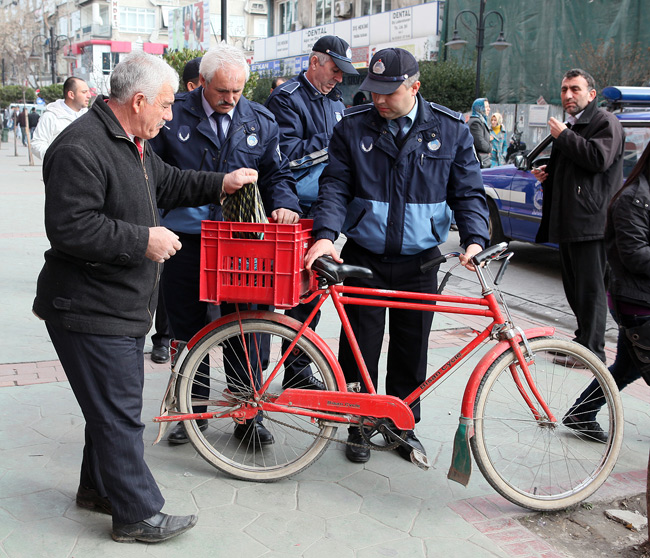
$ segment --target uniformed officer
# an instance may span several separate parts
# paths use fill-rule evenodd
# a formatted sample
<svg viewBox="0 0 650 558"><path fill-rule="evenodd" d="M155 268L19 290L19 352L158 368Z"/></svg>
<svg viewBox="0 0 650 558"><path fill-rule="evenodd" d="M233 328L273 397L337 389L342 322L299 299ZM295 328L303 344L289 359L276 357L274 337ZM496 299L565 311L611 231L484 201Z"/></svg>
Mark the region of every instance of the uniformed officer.
<svg viewBox="0 0 650 558"><path fill-rule="evenodd" d="M295 167L294 176L297 181L297 189L303 214L308 216L310 208L318 193L318 179L326 163L328 145L335 125L341 118L346 106L341 99L342 95L337 85L342 82L343 74L358 74L351 62L351 52L348 43L339 37L328 35L319 39L314 45L310 55L308 68L299 75L276 89L266 102L266 106L273 112L280 127L280 148ZM287 368L283 383L284 387L298 387L304 389L324 389L324 385L312 375L308 358L298 357ZM286 311L285 314L303 322L310 314L319 300L315 299L309 303L299 305ZM315 329L320 319L320 310L310 326Z"/></svg>
<svg viewBox="0 0 650 558"><path fill-rule="evenodd" d="M266 210L274 222L291 224L298 222L300 209L295 190L295 183L286 159L279 150L279 130L273 114L261 105L247 100L242 93L249 76L249 68L241 49L222 43L203 55L200 65L200 86L173 104L173 120L161 132L152 145L157 154L166 162L180 168L224 172L246 166L259 172L258 182ZM214 305L199 301L200 251L201 220L218 220L222 218L220 206L210 205L197 208L173 210L163 216L162 223L178 235L184 247L181 258L164 267L162 286L171 327L176 339L188 340L204 326L215 318ZM259 420L235 426L234 436L246 442L261 445L273 443L273 436ZM179 423L167 438L170 443L180 444L188 442L183 424ZM232 305L221 305L221 314L232 312ZM207 421L197 421L202 431L207 427Z"/></svg>
<svg viewBox="0 0 650 558"><path fill-rule="evenodd" d="M460 258L461 264L472 267L470 261L488 242L488 210L478 162L469 130L460 114L424 100L419 93L419 67L414 57L404 49L391 48L379 51L372 58L367 76L360 88L371 92L374 104L350 108L335 129L329 147L329 163L321 176L319 196L313 207L315 243L306 256L307 268L320 255L329 255L341 262L333 243L341 232L348 238L340 256L348 263L365 266L373 271L374 279L349 279L346 284L358 286L432 293L437 289L437 268L425 273L420 272L420 264L439 255L438 245L447 239L453 209L465 252ZM404 398L426 379L428 340L433 316L430 312L390 309L386 393ZM351 306L346 309L375 387L378 379L378 363L384 334L385 308ZM353 462L366 462L371 455L358 427L349 429L348 441L358 445L346 445L346 456ZM348 382L360 381L358 369L345 335L341 333L339 359ZM425 451L413 431L405 432L405 438L414 448ZM410 459L410 451L400 446L397 450L403 458ZM420 418L419 401L412 408L417 423Z"/></svg>

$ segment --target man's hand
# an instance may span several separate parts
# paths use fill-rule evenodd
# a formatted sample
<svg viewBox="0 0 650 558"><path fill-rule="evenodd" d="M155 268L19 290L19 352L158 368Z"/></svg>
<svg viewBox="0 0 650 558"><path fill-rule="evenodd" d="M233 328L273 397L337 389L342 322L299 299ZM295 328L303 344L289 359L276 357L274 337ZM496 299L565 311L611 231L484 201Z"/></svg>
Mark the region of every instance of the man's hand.
<svg viewBox="0 0 650 558"><path fill-rule="evenodd" d="M319 257L325 255L330 255L337 263L342 263L343 261L339 256L332 241L328 239L320 239L314 243L305 256L305 266L307 270L311 271L312 263Z"/></svg>
<svg viewBox="0 0 650 558"><path fill-rule="evenodd" d="M165 227L151 227L149 230L149 239L147 249L145 256L155 262L162 263L167 260L183 247L177 235Z"/></svg>
<svg viewBox="0 0 650 558"><path fill-rule="evenodd" d="M469 245L466 250L465 253L460 255L459 258L461 264L471 271L475 271L475 266L471 263L471 259L477 254L481 252L484 249L478 244L474 243Z"/></svg>
<svg viewBox="0 0 650 558"><path fill-rule="evenodd" d="M284 208L280 208L275 210L271 214L271 220L276 223L283 224L294 224L298 223L299 219L299 214L293 211Z"/></svg>
<svg viewBox="0 0 650 558"><path fill-rule="evenodd" d="M255 182L258 177L258 173L256 170L247 168L241 168L225 175L223 180L222 189L228 195L232 194L247 184Z"/></svg>
<svg viewBox="0 0 650 558"><path fill-rule="evenodd" d="M550 128L550 132L553 137L556 138L565 130L567 129L567 126L562 122L553 117L551 117L548 123Z"/></svg>
<svg viewBox="0 0 650 558"><path fill-rule="evenodd" d="M532 167L531 172L536 179L541 183L543 183L546 179L548 177L548 173L546 171L547 165L543 165L539 167Z"/></svg>

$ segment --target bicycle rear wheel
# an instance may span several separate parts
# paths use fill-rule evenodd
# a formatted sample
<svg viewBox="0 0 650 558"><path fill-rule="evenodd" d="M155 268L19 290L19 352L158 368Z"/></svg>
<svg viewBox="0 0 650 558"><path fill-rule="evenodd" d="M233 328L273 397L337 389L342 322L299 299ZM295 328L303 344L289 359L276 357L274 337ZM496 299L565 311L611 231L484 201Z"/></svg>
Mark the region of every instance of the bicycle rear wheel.
<svg viewBox="0 0 650 558"><path fill-rule="evenodd" d="M533 380L557 421L552 423L547 417L535 418L513 380L513 370L517 373L526 389L530 393L513 351L507 351L494 362L483 378L476 396L474 412L475 434L471 440L474 457L482 473L495 490L510 501L531 510L546 511L563 509L582 501L596 491L605 481L616 463L623 437L623 411L618 388L606 367L595 355L576 342L540 337L529 342L535 356L529 367ZM602 403L596 419L607 433L606 443L600 443L588 435L565 426L562 421L567 414L579 414L588 419L584 406L592 405L591 414ZM573 406L581 395L584 400L580 412ZM540 404L531 396L536 408L541 411Z"/></svg>
<svg viewBox="0 0 650 558"><path fill-rule="evenodd" d="M325 355L306 337L300 337L292 355L301 357L302 368L298 376L285 378L284 370L280 371L259 401L253 401L250 377L248 370L249 363L258 388L265 382L282 356L282 341L292 342L297 332L283 324L263 319L242 319L244 336L240 335L240 322L229 323L210 331L191 349L179 372L178 393L178 405L181 413L200 412L228 413L252 402L258 410L257 419L273 434L273 443L261 446L253 436L248 440L236 437L234 431L237 424L231 416L209 419L207 427L202 432L194 420L185 421L188 437L200 455L218 469L240 479L269 482L295 475L309 466L320 457L329 443L328 437L334 436L337 428L306 416L266 411L264 402L279 394L284 387L305 388L308 376L323 383L327 390L336 391L337 386L334 375Z"/></svg>

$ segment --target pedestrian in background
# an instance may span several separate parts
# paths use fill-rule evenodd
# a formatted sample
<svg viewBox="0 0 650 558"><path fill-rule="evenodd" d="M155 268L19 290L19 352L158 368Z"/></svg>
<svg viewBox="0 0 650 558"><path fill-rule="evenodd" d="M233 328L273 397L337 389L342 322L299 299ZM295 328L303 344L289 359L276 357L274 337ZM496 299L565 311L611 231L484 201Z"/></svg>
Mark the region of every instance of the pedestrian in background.
<svg viewBox="0 0 650 558"><path fill-rule="evenodd" d="M287 81L287 78L286 78L282 76L278 76L273 79L271 83L270 93L271 93L280 85L281 85Z"/></svg>
<svg viewBox="0 0 650 558"><path fill-rule="evenodd" d="M618 119L608 111L598 108L596 86L594 78L582 69L573 69L565 73L561 85L562 106L568 115L566 124L552 117L549 121L550 131L554 139L549 163L531 171L543 185L543 199L542 218L536 239L540 243L550 242L559 244L562 279L566 298L577 320L575 340L592 351L605 363L605 335L607 311L607 302L605 282L606 259L604 238L607 208L614 194L620 189L623 182L624 131ZM569 358L561 364L573 364Z"/></svg>
<svg viewBox="0 0 650 558"><path fill-rule="evenodd" d="M30 133L30 138L33 138L35 128L37 127L40 117L39 113L37 112L35 107L32 108L28 116L28 121Z"/></svg>
<svg viewBox="0 0 650 558"><path fill-rule="evenodd" d="M419 66L412 54L398 47L378 51L371 60L368 73L360 89L371 92L374 103L350 108L334 130L329 146L329 163L321 177L318 199L313 207L315 243L305 256L308 269L318 256L329 255L337 261L370 268L373 274L371 279L346 279L345 285L429 293L436 293L438 266L426 272L421 272L420 265L440 255L438 245L446 241L451 221L451 208L455 213L460 233L460 243L466 249L460 260L464 266L488 244L488 210L479 164L474 153L472 137L460 114L439 105L425 101L419 93ZM385 392L403 399L426 379L428 345L433 313L389 308L389 340ZM385 331L386 309L351 305L347 313L374 385L378 386L379 363ZM361 463L370 459L370 449L358 425L349 428L345 456L351 461ZM348 383L360 381L358 367L347 338L342 331L338 358ZM402 432L411 449L427 453L413 431ZM340 259L333 243L342 232L347 238ZM412 450L401 445L396 449L402 458L410 461ZM415 422L420 421L420 403L417 399L412 405Z"/></svg>
<svg viewBox="0 0 650 558"><path fill-rule="evenodd" d="M48 147L61 131L78 118L87 112L91 94L89 87L85 81L76 77L68 77L63 85L64 98L48 104L45 111L41 117L37 129L33 137L32 145L33 151L37 158L43 159Z"/></svg>
<svg viewBox="0 0 650 558"><path fill-rule="evenodd" d="M492 148L491 155L491 168L505 164L506 160L507 145L505 129L503 127L503 119L501 113L496 112L491 115L491 121L490 140Z"/></svg>
<svg viewBox="0 0 650 558"><path fill-rule="evenodd" d="M39 276L33 310L44 322L86 422L84 450L76 502L80 507L112 515L112 538L119 542L158 542L185 532L196 524L196 516L173 516L160 512L165 501L144 459L144 425L141 420L144 380L143 341L152 324L161 264L182 249L177 236L159 224L157 204L164 208L219 202L222 195L232 193L257 177L256 171L244 168L230 174L185 172L163 163L147 144L172 117L171 107L179 81L176 72L158 57L137 51L120 62L111 74L109 99L100 97L89 112L61 132L46 153L42 168L45 187L45 229L52 247L45 252L45 264Z"/></svg>
<svg viewBox="0 0 650 558"><path fill-rule="evenodd" d="M472 105L472 112L469 118L468 123L474 142L474 147L481 166L481 168L489 168L491 164L492 148L490 133L490 127L488 121L488 117L490 113L490 106L487 98L479 98L474 101Z"/></svg>
<svg viewBox="0 0 650 558"><path fill-rule="evenodd" d="M17 119L17 123L20 129L21 137L22 142L23 146L27 146L28 142L27 137L28 115L27 109L25 106L18 114Z"/></svg>
<svg viewBox="0 0 650 558"><path fill-rule="evenodd" d="M200 66L200 86L173 104L173 119L151 143L157 154L166 162L178 168L226 172L245 166L259 171L259 186L267 212L276 223L291 223L298 222L300 208L288 161L280 152L278 126L272 113L260 104L247 100L242 94L249 75L249 66L241 49L223 43L204 53ZM216 202L197 208L174 209L163 216L162 223L180 237L185 250L165 264L162 285L166 308L174 338L187 341L203 327L215 319L215 305L199 299L201 220L222 220L221 207ZM234 426L234 436L246 444L260 446L275 443L272 435L258 417ZM166 439L170 444L183 444L189 442L183 423L178 423ZM248 377L248 370L244 371L237 366L237 358L228 359L230 377ZM193 385L193 397L206 399L209 387L207 379L204 386ZM222 304L220 310L223 315L234 312L233 304ZM208 420L198 420L197 425L203 432L208 427ZM209 379L209 369L200 369ZM197 405L194 412L202 412L203 407Z"/></svg>

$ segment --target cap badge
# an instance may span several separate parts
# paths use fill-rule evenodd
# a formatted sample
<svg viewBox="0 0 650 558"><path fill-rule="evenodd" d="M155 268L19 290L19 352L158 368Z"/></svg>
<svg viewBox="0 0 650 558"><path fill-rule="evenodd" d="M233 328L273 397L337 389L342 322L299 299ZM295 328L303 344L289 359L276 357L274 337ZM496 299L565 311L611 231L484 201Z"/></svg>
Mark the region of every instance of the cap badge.
<svg viewBox="0 0 650 558"><path fill-rule="evenodd" d="M373 73L381 75L385 72L386 68L384 64L380 58L373 66L372 71Z"/></svg>
<svg viewBox="0 0 650 558"><path fill-rule="evenodd" d="M351 59L352 57L352 52L350 47L348 47L347 51L346 49L346 54L345 54L348 59Z"/></svg>

